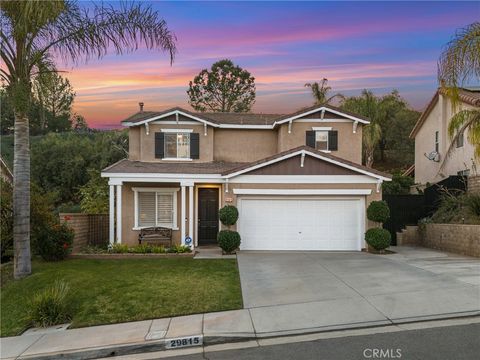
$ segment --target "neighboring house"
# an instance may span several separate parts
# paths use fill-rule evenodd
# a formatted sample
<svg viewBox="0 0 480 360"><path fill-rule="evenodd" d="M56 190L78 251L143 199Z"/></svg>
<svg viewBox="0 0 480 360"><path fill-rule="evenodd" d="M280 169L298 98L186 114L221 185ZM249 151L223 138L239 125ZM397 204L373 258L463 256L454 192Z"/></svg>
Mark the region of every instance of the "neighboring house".
<svg viewBox="0 0 480 360"><path fill-rule="evenodd" d="M381 183L390 180L389 175L362 166L362 127L369 123L366 118L342 111L329 105L313 107L286 115L227 113L195 113L179 108L158 112L143 111L142 103L141 110L121 123L129 128L129 158L120 161L103 170L102 176L110 179L110 240L133 245L137 243L139 231L142 227L159 226L172 228L175 243L185 243L186 236L192 238L194 246L214 244L219 230L218 209L227 204L237 205L240 215L236 227L242 237L241 250L360 250L365 247L364 233L368 225L365 214L367 205L373 200L381 200ZM113 227L114 221L116 207L116 232Z"/></svg>
<svg viewBox="0 0 480 360"><path fill-rule="evenodd" d="M9 183L12 184L13 182L13 175L11 171L6 163L2 157L0 155L0 176L4 181Z"/></svg>
<svg viewBox="0 0 480 360"><path fill-rule="evenodd" d="M437 91L425 110L422 114L411 132L410 137L415 139L415 181L419 186L424 186L428 183L435 183L451 175L474 175L480 168L480 164L474 157L474 147L468 141L467 136L463 136L454 144L455 148L452 154L446 161L443 169L440 171L441 166L447 151L451 142L448 132L448 127L450 120L454 114L451 101L441 89ZM480 91L464 89L460 89L459 94L460 103L455 111L457 112L462 110L469 109L480 108Z"/></svg>

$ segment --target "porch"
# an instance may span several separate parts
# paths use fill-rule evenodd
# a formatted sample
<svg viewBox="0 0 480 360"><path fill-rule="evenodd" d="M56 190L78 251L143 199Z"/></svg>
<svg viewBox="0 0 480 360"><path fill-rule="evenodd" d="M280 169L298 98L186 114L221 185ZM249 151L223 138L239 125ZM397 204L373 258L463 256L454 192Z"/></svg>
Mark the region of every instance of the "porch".
<svg viewBox="0 0 480 360"><path fill-rule="evenodd" d="M216 244L216 237L220 227L218 216L218 210L223 204L223 187L222 183L186 181L168 181L146 182L144 178L139 181L119 181L112 178L109 183L109 242L127 244L132 246L138 244L138 236L142 228L157 226L172 229L172 240L173 244L189 245L193 247Z"/></svg>

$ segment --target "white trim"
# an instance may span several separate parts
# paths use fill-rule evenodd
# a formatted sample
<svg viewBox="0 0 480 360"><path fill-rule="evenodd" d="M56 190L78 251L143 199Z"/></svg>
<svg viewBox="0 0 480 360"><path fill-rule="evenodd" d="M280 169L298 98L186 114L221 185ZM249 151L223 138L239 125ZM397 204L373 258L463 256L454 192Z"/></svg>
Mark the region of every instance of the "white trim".
<svg viewBox="0 0 480 360"><path fill-rule="evenodd" d="M290 153L278 158L240 170L236 172L226 175L225 178L231 178L256 169L278 162L292 157L297 156L304 152L309 155L314 157L328 162L351 170L357 172L379 179L386 181L391 181L391 179L370 172L353 166L348 165L342 162L331 159L323 156L319 154L313 153L307 150L302 149L292 153Z"/></svg>
<svg viewBox="0 0 480 360"><path fill-rule="evenodd" d="M157 188L153 187L132 187L132 191L137 192L154 192L167 193L176 192L180 190L180 188L178 187L167 188L161 187Z"/></svg>
<svg viewBox="0 0 480 360"><path fill-rule="evenodd" d="M300 183L323 184L343 183L344 184L352 183L357 184L376 184L377 180L369 176L363 175L250 175L244 174L229 180L230 183L255 183L259 184L266 183L278 183L283 184Z"/></svg>
<svg viewBox="0 0 480 360"><path fill-rule="evenodd" d="M137 227L133 227L132 230L140 230L151 227L149 226L139 226ZM177 231L180 229L177 227L167 227L173 231ZM157 226L161 226L163 225L159 225Z"/></svg>
<svg viewBox="0 0 480 360"><path fill-rule="evenodd" d="M177 173L179 174L173 173L102 173L102 177L117 178L139 178L143 179L144 177L149 178L160 178L181 179L219 179L222 177L221 174L199 174Z"/></svg>
<svg viewBox="0 0 480 360"><path fill-rule="evenodd" d="M188 235L192 240L192 249L195 245L193 244L195 244L193 232L194 216L194 188L193 184L188 186L189 191L188 192L189 207L188 216L188 225L189 223L188 231Z"/></svg>
<svg viewBox="0 0 480 360"><path fill-rule="evenodd" d="M193 161L193 159L191 158L163 158L160 160L167 161Z"/></svg>
<svg viewBox="0 0 480 360"><path fill-rule="evenodd" d="M332 109L328 107L323 106L304 112L279 121L274 123L274 126L278 124L282 124L302 117L319 111L323 111L323 112L327 111L338 115L343 116L354 121L358 121L365 124L369 124L369 121L364 120L338 111Z"/></svg>
<svg viewBox="0 0 480 360"><path fill-rule="evenodd" d="M232 190L235 195L298 195L362 195L370 195L373 191L369 189L249 189L237 188Z"/></svg>
<svg viewBox="0 0 480 360"><path fill-rule="evenodd" d="M117 199L116 197L117 202L116 207L117 205L117 219L116 226L117 226L116 230L117 242L119 244L121 244L122 240L122 185L120 184L121 185L116 185L116 191Z"/></svg>
<svg viewBox="0 0 480 360"><path fill-rule="evenodd" d="M170 124L168 123L178 124L183 123L178 120L178 115L182 115L191 119L214 127L236 129L234 128L251 129L274 129L279 124L281 124L295 120L308 122L313 121L318 119L298 119L304 116L320 111L322 112L321 122L336 122L357 121L367 125L371 122L332 109L328 107L322 106L306 112L277 121L270 125L260 125L226 124L218 124L184 112L180 110L175 110L137 122L123 122L122 125L129 127L143 125L172 115L176 116L177 121L159 122L157 123ZM342 116L350 120L340 119L324 119L322 114L326 111Z"/></svg>
<svg viewBox="0 0 480 360"><path fill-rule="evenodd" d="M299 119L295 120L296 122L301 123L349 123L353 121L349 119L312 119L308 118L310 119Z"/></svg>
<svg viewBox="0 0 480 360"><path fill-rule="evenodd" d="M312 130L315 131L331 131L332 129L332 127L312 127Z"/></svg>
<svg viewBox="0 0 480 360"><path fill-rule="evenodd" d="M109 244L113 244L115 240L115 186L113 185L109 185Z"/></svg>
<svg viewBox="0 0 480 360"><path fill-rule="evenodd" d="M193 131L193 129L180 129L176 128L178 129L161 129L161 132L168 133L192 133Z"/></svg>
<svg viewBox="0 0 480 360"><path fill-rule="evenodd" d="M150 123L157 125L195 125L199 126L198 121L165 121L155 120L157 121L153 121ZM135 123L132 123L132 125L135 125Z"/></svg>
<svg viewBox="0 0 480 360"><path fill-rule="evenodd" d="M181 221L180 225L181 231L181 244L185 246L185 230L186 212L186 203L185 205L186 197L186 191L185 186L181 186Z"/></svg>

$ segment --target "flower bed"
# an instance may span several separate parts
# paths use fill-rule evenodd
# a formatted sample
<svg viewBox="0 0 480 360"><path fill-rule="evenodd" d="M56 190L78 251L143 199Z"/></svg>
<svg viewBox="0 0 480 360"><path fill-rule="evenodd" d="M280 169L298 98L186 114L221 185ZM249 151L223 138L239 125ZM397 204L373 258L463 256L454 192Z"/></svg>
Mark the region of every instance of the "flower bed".
<svg viewBox="0 0 480 360"><path fill-rule="evenodd" d="M109 245L108 248L88 247L83 248L81 252L70 256L70 258L99 259L119 259L141 257L139 258L152 257L176 257L180 256L187 257L192 257L195 255L190 248L190 247L182 245L173 245L172 247L168 248L162 246L148 245L146 244L134 246L129 246L125 244L116 244L112 245Z"/></svg>

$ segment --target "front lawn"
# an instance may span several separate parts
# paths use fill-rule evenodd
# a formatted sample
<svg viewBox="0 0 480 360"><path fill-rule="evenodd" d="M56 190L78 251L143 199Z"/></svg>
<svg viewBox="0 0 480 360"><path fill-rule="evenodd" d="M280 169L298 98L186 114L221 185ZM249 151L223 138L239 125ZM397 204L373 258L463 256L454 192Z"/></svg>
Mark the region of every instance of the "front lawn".
<svg viewBox="0 0 480 360"><path fill-rule="evenodd" d="M71 327L78 327L165 317L242 308L242 298L238 270L236 260L194 260L190 258L161 259L93 260L70 260L54 263L49 263L38 261L33 261L33 274L27 278L19 281L9 281L5 278L12 275L9 266L2 268L1 311L1 336L17 336L29 326L25 316L29 298L37 291L59 279L66 281L70 286L70 299L75 310Z"/></svg>

